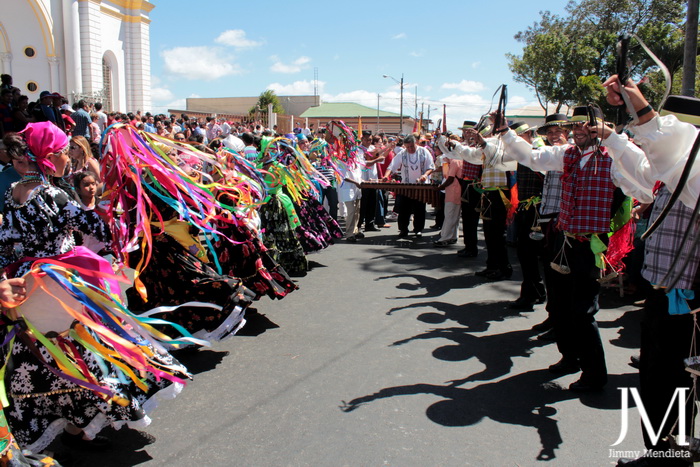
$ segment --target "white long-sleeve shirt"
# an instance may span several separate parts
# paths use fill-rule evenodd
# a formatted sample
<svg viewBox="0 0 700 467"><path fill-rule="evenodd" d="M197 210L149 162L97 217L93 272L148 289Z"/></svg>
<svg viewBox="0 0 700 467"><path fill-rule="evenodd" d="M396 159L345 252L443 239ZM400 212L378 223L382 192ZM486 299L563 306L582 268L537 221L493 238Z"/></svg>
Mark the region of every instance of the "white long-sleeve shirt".
<svg viewBox="0 0 700 467"><path fill-rule="evenodd" d="M531 144L521 138L511 129L502 135L502 140L505 146L505 155L534 170L541 171L564 171L564 154L572 145L548 146L533 149ZM612 179L614 184L622 189L624 193L637 199L643 203L650 203L653 199L650 189L643 188L635 182L628 180L620 170L617 164L613 163L611 170ZM590 155L581 158L582 167L589 161Z"/></svg>
<svg viewBox="0 0 700 467"><path fill-rule="evenodd" d="M646 156L651 172L648 176L642 162L634 173L639 177L655 178L665 183L673 192L677 185L699 130L691 124L683 122L673 115L657 116L644 124L633 127L635 135L635 142L641 146ZM696 161L691 171L687 182L679 198L687 207L694 208L700 194L700 161Z"/></svg>

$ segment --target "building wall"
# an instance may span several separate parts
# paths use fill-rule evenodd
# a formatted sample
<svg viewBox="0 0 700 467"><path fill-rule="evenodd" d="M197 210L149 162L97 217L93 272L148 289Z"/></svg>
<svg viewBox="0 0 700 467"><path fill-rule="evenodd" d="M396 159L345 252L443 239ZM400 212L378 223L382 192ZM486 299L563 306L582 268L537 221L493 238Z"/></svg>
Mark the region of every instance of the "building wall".
<svg viewBox="0 0 700 467"><path fill-rule="evenodd" d="M186 98L186 109L192 111L233 114L247 114L250 109L256 105L259 97L232 97L210 98ZM287 115L300 115L310 107L320 105L320 96L277 96Z"/></svg>
<svg viewBox="0 0 700 467"><path fill-rule="evenodd" d="M148 15L154 6L145 0L12 0L12 8L0 8L0 72L12 75L16 86L33 100L38 99L39 93L44 90L60 92L72 101L82 97L101 100L104 92L103 59L111 66L111 106L113 110L151 110L150 84L150 20ZM36 50L35 57L27 57L23 50L29 46ZM36 83L36 89L32 91L26 86L31 82Z"/></svg>

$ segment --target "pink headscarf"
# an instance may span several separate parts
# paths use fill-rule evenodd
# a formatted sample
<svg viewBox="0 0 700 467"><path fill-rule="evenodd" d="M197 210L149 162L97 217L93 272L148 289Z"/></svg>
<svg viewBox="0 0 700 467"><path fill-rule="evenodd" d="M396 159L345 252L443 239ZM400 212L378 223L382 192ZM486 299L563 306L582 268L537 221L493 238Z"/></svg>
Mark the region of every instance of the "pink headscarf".
<svg viewBox="0 0 700 467"><path fill-rule="evenodd" d="M55 170L55 166L48 159L49 155L62 151L68 146L69 140L66 134L53 123L48 122L28 123L25 129L20 132L28 145L28 158L39 166L40 171L45 173L47 169Z"/></svg>

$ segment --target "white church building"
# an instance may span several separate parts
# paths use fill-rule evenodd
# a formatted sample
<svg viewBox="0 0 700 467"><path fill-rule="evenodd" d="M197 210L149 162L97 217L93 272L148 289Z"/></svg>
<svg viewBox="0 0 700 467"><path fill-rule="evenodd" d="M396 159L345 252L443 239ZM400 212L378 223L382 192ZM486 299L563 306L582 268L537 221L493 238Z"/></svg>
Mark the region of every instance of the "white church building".
<svg viewBox="0 0 700 467"><path fill-rule="evenodd" d="M3 0L0 10L0 72L13 76L13 84L32 100L37 100L41 91L59 92L72 103L80 99L103 102L104 109L124 111L151 110L151 93L149 14L154 5L145 0Z"/></svg>

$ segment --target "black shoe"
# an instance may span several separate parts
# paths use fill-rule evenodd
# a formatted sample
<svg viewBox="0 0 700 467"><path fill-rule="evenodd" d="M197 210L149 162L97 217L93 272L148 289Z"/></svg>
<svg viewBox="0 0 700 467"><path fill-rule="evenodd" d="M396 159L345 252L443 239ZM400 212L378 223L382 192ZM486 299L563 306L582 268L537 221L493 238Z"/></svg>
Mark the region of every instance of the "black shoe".
<svg viewBox="0 0 700 467"><path fill-rule="evenodd" d="M505 280L510 278L512 274L512 271L508 272L508 271L495 270L484 277L490 281L498 281Z"/></svg>
<svg viewBox="0 0 700 467"><path fill-rule="evenodd" d="M630 362L627 364L632 367L639 370L640 366L640 356L638 355L634 355L630 357Z"/></svg>
<svg viewBox="0 0 700 467"><path fill-rule="evenodd" d="M548 369L552 374L559 375L572 374L580 371L580 366L577 361L563 358L555 364L549 366Z"/></svg>
<svg viewBox="0 0 700 467"><path fill-rule="evenodd" d="M111 445L111 443L107 437L98 435L92 440L84 439L82 432L78 434L74 435L64 432L61 437L61 440L64 445L71 448L88 451L100 451L108 449Z"/></svg>
<svg viewBox="0 0 700 467"><path fill-rule="evenodd" d="M346 238L346 241L352 243L356 243L357 240L355 236L351 236Z"/></svg>
<svg viewBox="0 0 700 467"><path fill-rule="evenodd" d="M475 272L475 275L478 276L482 277L486 277L493 273L494 273L499 271L495 269L490 269L488 268L483 270Z"/></svg>
<svg viewBox="0 0 700 467"><path fill-rule="evenodd" d="M358 239L364 239L365 237L365 235L361 232L359 232L354 236Z"/></svg>
<svg viewBox="0 0 700 467"><path fill-rule="evenodd" d="M532 327L531 329L535 331L539 331L541 332L546 331L552 329L553 326L551 318L547 318L546 320L533 326Z"/></svg>
<svg viewBox="0 0 700 467"><path fill-rule="evenodd" d="M404 238L408 237L408 232L402 231L400 233L399 231L398 238Z"/></svg>
<svg viewBox="0 0 700 467"><path fill-rule="evenodd" d="M555 341L556 339L556 334L553 328L537 336L537 340L548 341Z"/></svg>
<svg viewBox="0 0 700 467"><path fill-rule="evenodd" d="M364 230L365 232L374 231L379 231L381 230L373 225L370 226L366 227Z"/></svg>
<svg viewBox="0 0 700 467"><path fill-rule="evenodd" d="M476 250L468 250L466 248L462 249L457 252L457 256L465 258L474 258L478 256L478 251Z"/></svg>
<svg viewBox="0 0 700 467"><path fill-rule="evenodd" d="M569 390L575 392L595 392L602 391L606 383L592 382L586 381L583 377L577 381L570 384Z"/></svg>

